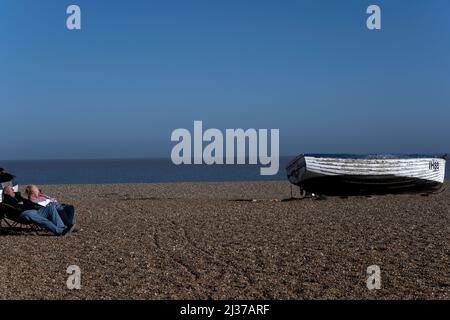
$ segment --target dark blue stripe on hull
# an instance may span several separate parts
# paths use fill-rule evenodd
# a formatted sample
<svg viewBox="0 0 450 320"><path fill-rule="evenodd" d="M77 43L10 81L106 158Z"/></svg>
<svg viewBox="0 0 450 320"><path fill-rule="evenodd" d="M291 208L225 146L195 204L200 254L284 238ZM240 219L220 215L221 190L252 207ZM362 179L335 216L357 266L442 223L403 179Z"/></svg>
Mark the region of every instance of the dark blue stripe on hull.
<svg viewBox="0 0 450 320"><path fill-rule="evenodd" d="M327 195L360 195L383 194L407 193L420 192L434 192L439 190L443 186L439 182L421 179L383 175L383 176L376 175L372 176L323 176L305 180L298 184L303 189L312 193Z"/></svg>

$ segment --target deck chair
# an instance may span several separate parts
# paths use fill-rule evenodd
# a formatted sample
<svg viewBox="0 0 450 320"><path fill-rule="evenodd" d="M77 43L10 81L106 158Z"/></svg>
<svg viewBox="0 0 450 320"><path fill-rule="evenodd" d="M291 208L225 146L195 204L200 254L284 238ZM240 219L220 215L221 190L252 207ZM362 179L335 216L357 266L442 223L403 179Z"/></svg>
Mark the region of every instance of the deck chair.
<svg viewBox="0 0 450 320"><path fill-rule="evenodd" d="M42 230L42 228L31 222L27 220L20 217L21 210L2 202L0 205L0 230L4 231L6 229L17 231L21 230L22 231L32 231L37 232Z"/></svg>

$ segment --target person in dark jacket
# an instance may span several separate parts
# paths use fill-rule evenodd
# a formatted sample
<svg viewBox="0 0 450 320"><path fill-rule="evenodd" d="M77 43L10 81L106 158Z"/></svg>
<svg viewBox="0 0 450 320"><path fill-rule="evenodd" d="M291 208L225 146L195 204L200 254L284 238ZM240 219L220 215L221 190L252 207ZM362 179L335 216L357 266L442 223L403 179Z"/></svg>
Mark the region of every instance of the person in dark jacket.
<svg viewBox="0 0 450 320"><path fill-rule="evenodd" d="M5 204L15 208L19 213L19 217L28 221L32 222L56 235L65 235L71 232L71 229L66 228L55 207L53 206L38 208L28 200L22 197L19 192L14 192L13 187L8 186L3 189L3 201Z"/></svg>

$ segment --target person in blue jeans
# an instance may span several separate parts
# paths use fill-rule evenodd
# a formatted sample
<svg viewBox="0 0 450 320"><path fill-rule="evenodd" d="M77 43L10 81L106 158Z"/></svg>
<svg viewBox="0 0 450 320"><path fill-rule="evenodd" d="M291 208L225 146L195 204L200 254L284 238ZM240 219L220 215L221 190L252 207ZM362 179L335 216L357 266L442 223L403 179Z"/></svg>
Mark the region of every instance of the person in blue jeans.
<svg viewBox="0 0 450 320"><path fill-rule="evenodd" d="M56 199L46 195L46 194L42 193L38 186L34 185L28 185L25 190L29 200L34 203L40 206L45 207L50 206L54 206L58 212L61 219L64 223L66 227L73 229L73 232L77 232L78 228L75 228L75 210L74 206L59 203Z"/></svg>
<svg viewBox="0 0 450 320"><path fill-rule="evenodd" d="M56 235L65 235L70 233L70 229L66 228L55 207L56 206L50 206L41 208L37 208L27 200L22 197L19 192L15 193L12 187L8 186L3 189L3 202L8 205L17 209L19 213L19 217L35 224L51 232Z"/></svg>
<svg viewBox="0 0 450 320"><path fill-rule="evenodd" d="M43 228L51 232L56 235L62 235L65 230L65 225L60 217L58 212L54 206L49 206L37 210L33 209L24 211L18 216L27 221L34 223Z"/></svg>

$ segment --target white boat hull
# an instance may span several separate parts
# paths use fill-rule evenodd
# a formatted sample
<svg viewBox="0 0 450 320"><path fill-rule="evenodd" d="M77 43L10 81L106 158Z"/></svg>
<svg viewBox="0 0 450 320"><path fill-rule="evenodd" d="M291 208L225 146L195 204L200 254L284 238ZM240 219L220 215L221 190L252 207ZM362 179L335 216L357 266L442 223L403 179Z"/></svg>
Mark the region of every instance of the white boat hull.
<svg viewBox="0 0 450 320"><path fill-rule="evenodd" d="M378 157L374 158L363 158L314 156L302 155L292 161L287 167L288 178L291 183L311 192L325 194L352 194L393 193L407 191L433 191L440 188L444 181L446 160L442 158L425 157L389 158Z"/></svg>

